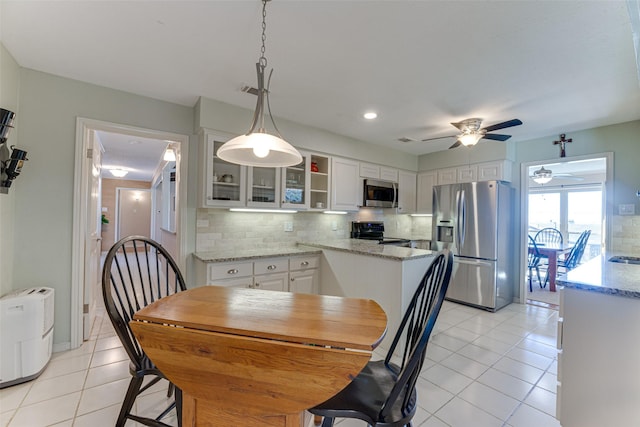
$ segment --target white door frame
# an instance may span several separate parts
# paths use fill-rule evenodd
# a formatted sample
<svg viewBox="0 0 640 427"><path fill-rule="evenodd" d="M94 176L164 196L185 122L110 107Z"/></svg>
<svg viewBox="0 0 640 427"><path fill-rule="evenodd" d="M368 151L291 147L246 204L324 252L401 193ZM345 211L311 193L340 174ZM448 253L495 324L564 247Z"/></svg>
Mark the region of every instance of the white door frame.
<svg viewBox="0 0 640 427"><path fill-rule="evenodd" d="M134 136L156 139L174 141L176 150L177 161L176 186L177 190L176 203L177 207L176 220L178 237L176 261L181 270L185 271L185 256L187 252L187 191L188 169L188 148L189 136L178 134L135 127L91 119L78 117L76 121L76 134L74 176L73 228L72 241L71 302L71 319L70 348L78 348L83 343L83 300L85 269L85 245L87 230L87 222L88 204L90 200L88 192L88 183L90 171L85 160L91 131L103 131L126 134Z"/></svg>
<svg viewBox="0 0 640 427"><path fill-rule="evenodd" d="M531 166L553 163L562 163L583 160L602 158L606 158L606 176L603 188L605 201L603 210L606 220L603 230L604 234L604 246L603 250L609 250L611 243L611 224L613 216L613 152L606 152L579 156L532 161L521 163L520 188L521 186L520 215L522 220L520 230L521 239L520 252L521 250L519 284L520 292L519 303L526 303L526 289L527 285L526 278L528 254L524 242L527 242L528 228L528 210L529 188L529 178L528 171Z"/></svg>

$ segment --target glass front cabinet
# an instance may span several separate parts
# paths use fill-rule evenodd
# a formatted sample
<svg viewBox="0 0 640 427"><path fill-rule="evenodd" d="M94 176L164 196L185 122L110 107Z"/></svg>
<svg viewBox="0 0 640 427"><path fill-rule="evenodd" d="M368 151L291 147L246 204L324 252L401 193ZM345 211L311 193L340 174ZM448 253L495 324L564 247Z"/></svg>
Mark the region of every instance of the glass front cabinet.
<svg viewBox="0 0 640 427"><path fill-rule="evenodd" d="M203 150L205 154L204 159L205 163L202 168L205 175L201 180L203 184L203 207L237 207L246 205L246 168L239 165L227 162L217 157L217 151L229 138L205 132L204 139Z"/></svg>
<svg viewBox="0 0 640 427"><path fill-rule="evenodd" d="M247 167L248 181L248 190L247 207L257 207L270 208L279 207L280 181L281 168L265 167Z"/></svg>
<svg viewBox="0 0 640 427"><path fill-rule="evenodd" d="M218 150L231 137L204 130L201 135L204 163L201 169L203 175L200 180L203 207L227 207L274 208L305 210L326 210L329 206L330 170L330 157L300 151L304 159L300 164L283 168L255 167L242 166L221 160L216 154Z"/></svg>

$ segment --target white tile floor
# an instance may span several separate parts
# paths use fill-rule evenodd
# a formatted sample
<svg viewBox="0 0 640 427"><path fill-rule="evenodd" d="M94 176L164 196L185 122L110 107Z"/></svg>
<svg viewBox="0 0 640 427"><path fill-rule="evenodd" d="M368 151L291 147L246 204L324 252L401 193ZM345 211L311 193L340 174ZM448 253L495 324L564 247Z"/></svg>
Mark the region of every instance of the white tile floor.
<svg viewBox="0 0 640 427"><path fill-rule="evenodd" d="M557 310L529 305L512 304L495 313L491 313L445 301L428 349L427 358L417 386L420 407L414 419L414 426L431 427L501 427L559 427L559 423L554 417L557 367L555 344ZM107 318L99 314L91 338L78 349L55 354L44 373L34 381L0 390L0 425L4 427L84 427L113 426L129 381L128 360ZM165 384L153 388L136 401L137 413L147 413L164 407L167 402ZM363 427L364 423L352 420L342 420L335 424L340 427ZM175 423L175 416L168 421ZM127 426L136 426L130 421Z"/></svg>

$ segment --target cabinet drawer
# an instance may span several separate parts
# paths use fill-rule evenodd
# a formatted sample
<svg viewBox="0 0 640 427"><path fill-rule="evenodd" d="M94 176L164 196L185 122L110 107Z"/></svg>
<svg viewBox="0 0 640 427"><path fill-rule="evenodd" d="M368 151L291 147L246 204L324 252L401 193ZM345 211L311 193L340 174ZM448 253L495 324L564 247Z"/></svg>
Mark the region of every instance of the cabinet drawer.
<svg viewBox="0 0 640 427"><path fill-rule="evenodd" d="M253 276L253 262L235 262L233 263L211 263L208 267L208 282L223 279L229 279L239 277Z"/></svg>
<svg viewBox="0 0 640 427"><path fill-rule="evenodd" d="M288 258L284 257L280 258L276 258L260 260L256 260L254 264L254 274L257 275L284 272L288 272Z"/></svg>
<svg viewBox="0 0 640 427"><path fill-rule="evenodd" d="M226 287L245 288L249 288L253 287L253 276L246 276L244 277L240 277L232 279L221 279L213 280L208 283L209 286L219 286Z"/></svg>
<svg viewBox="0 0 640 427"><path fill-rule="evenodd" d="M318 268L320 263L320 257L316 255L312 256L307 256L291 257L290 260L290 268L289 266L290 271L303 270L305 269Z"/></svg>

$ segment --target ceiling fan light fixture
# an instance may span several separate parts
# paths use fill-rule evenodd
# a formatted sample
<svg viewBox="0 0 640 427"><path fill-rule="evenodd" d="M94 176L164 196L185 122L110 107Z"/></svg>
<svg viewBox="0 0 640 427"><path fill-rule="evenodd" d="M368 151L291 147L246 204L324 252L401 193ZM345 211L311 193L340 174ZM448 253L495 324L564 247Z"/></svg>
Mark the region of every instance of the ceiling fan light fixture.
<svg viewBox="0 0 640 427"><path fill-rule="evenodd" d="M466 133L461 135L458 139L464 146L472 146L478 143L478 141L482 138L482 134L481 133L477 133L473 132L475 133Z"/></svg>
<svg viewBox="0 0 640 427"><path fill-rule="evenodd" d="M248 166L281 167L293 166L302 163L302 156L298 151L281 137L271 113L269 102L269 85L272 69L266 88L264 82L264 76L267 60L265 56L266 5L269 0L262 0L263 5L262 16L262 38L261 55L256 64L258 86L257 91L257 101L252 124L249 130L246 134L238 136L225 143L217 152L217 156L224 161ZM267 113L278 136L267 133L264 126L264 118Z"/></svg>
<svg viewBox="0 0 640 427"><path fill-rule="evenodd" d="M545 184L551 181L553 176L551 170L545 169L543 165L539 170L534 171L532 179L537 183L540 184Z"/></svg>

